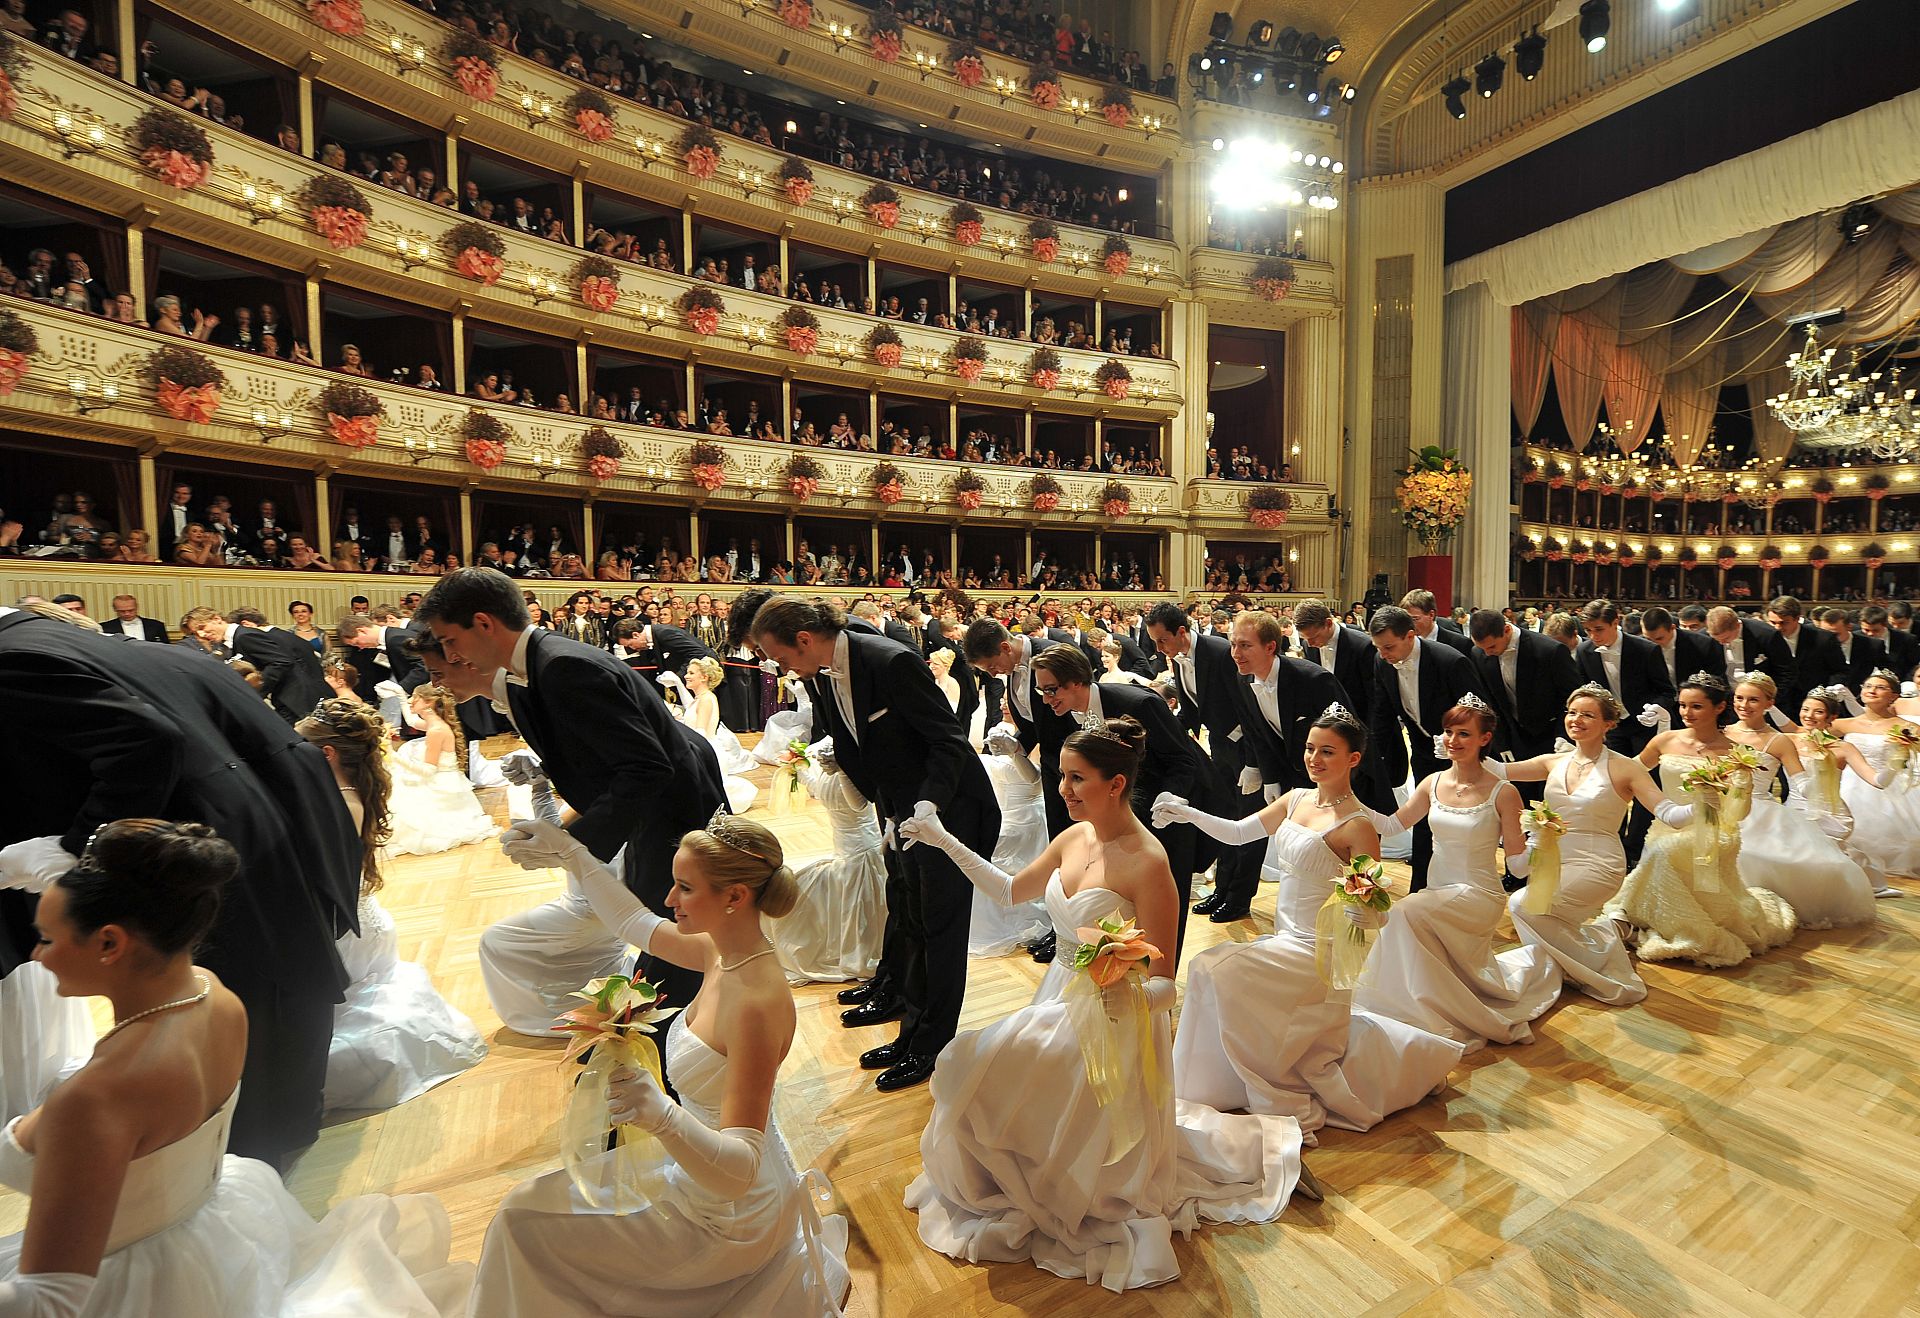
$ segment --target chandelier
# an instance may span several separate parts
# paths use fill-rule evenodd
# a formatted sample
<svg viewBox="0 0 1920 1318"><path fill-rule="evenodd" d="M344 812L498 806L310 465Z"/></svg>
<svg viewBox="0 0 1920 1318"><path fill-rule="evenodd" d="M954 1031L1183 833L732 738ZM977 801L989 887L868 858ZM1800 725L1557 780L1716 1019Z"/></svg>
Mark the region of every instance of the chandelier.
<svg viewBox="0 0 1920 1318"><path fill-rule="evenodd" d="M1883 388L1881 372L1873 372L1858 382L1864 386L1854 407L1833 424L1832 431L1846 436L1846 446L1865 448L1879 461L1905 461L1920 454L1920 414L1914 407L1916 389L1902 385L1900 368L1894 367Z"/></svg>
<svg viewBox="0 0 1920 1318"><path fill-rule="evenodd" d="M1860 442L1849 427L1835 425L1855 412L1867 390L1867 383L1846 374L1834 375L1831 368L1836 349L1819 347L1816 325L1807 325L1805 347L1786 358L1790 386L1780 394L1765 401L1776 419L1793 433L1800 444L1811 447L1853 447Z"/></svg>

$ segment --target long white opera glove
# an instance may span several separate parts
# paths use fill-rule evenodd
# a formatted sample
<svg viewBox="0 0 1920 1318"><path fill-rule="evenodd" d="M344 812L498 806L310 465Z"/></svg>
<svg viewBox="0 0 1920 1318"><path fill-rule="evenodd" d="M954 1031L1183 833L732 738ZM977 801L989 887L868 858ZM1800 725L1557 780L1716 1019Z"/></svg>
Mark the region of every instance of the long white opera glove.
<svg viewBox="0 0 1920 1318"><path fill-rule="evenodd" d="M556 823L544 820L516 820L500 839L505 856L527 869L563 868L573 877L595 914L613 934L634 947L646 949L655 930L668 921L648 909L606 865Z"/></svg>
<svg viewBox="0 0 1920 1318"><path fill-rule="evenodd" d="M1865 711L1854 692L1842 685L1840 689L1844 703L1850 715L1854 717L1861 717Z"/></svg>
<svg viewBox="0 0 1920 1318"><path fill-rule="evenodd" d="M691 713L693 702L680 678L669 670L662 668L656 677L659 684L674 694L675 700L668 706L677 718L685 722L685 715Z"/></svg>
<svg viewBox="0 0 1920 1318"><path fill-rule="evenodd" d="M1261 790L1263 783L1259 770L1255 765L1244 766L1238 778L1237 785L1240 794L1249 794Z"/></svg>
<svg viewBox="0 0 1920 1318"><path fill-rule="evenodd" d="M1020 742L1017 732L1012 728L1004 724L998 724L988 730L984 738L984 747L988 753L1014 758L1026 756L1027 752Z"/></svg>
<svg viewBox="0 0 1920 1318"><path fill-rule="evenodd" d="M712 1129L665 1095L649 1071L617 1074L609 1083L609 1113L616 1122L637 1125L655 1136L684 1171L705 1190L729 1200L744 1195L754 1186L764 1150L765 1132L750 1128Z"/></svg>
<svg viewBox="0 0 1920 1318"><path fill-rule="evenodd" d="M1435 758L1444 761L1447 757L1444 733L1433 735L1432 741Z"/></svg>
<svg viewBox="0 0 1920 1318"><path fill-rule="evenodd" d="M1173 978L1169 976L1148 978L1144 987L1147 1008L1150 1013L1163 1013L1170 1012L1175 1004L1177 994Z"/></svg>
<svg viewBox="0 0 1920 1318"><path fill-rule="evenodd" d="M42 892L77 863L77 858L65 850L58 837L49 835L20 841L0 849L0 888L20 889L30 893Z"/></svg>
<svg viewBox="0 0 1920 1318"><path fill-rule="evenodd" d="M77 1318L84 1308L96 1283L96 1277L72 1273L40 1273L22 1275L0 1283L0 1318Z"/></svg>
<svg viewBox="0 0 1920 1318"><path fill-rule="evenodd" d="M1401 823L1396 814L1379 812L1368 807L1363 807L1378 834L1383 841L1411 830L1411 825Z"/></svg>
<svg viewBox="0 0 1920 1318"><path fill-rule="evenodd" d="M1482 760L1482 766L1489 775L1500 781L1510 781L1508 764L1504 761L1493 759Z"/></svg>
<svg viewBox="0 0 1920 1318"><path fill-rule="evenodd" d="M922 801L917 803L914 815L899 824L898 835L910 843L925 843L947 854L970 882L999 905L1012 905L1013 877L967 847L944 826L932 802Z"/></svg>
<svg viewBox="0 0 1920 1318"><path fill-rule="evenodd" d="M1655 818L1661 822L1677 830L1684 829L1690 825L1694 817L1696 807L1663 800L1653 810Z"/></svg>
<svg viewBox="0 0 1920 1318"><path fill-rule="evenodd" d="M511 784L527 786L530 790L532 804L537 818L555 825L561 824L561 813L549 781L545 775L539 757L530 750L519 750L509 754L498 763L502 774Z"/></svg>
<svg viewBox="0 0 1920 1318"><path fill-rule="evenodd" d="M1386 926L1390 913L1351 903L1345 905L1343 909L1349 923L1360 929L1377 930Z"/></svg>
<svg viewBox="0 0 1920 1318"><path fill-rule="evenodd" d="M1564 737L1556 737L1553 746L1553 753L1559 754L1572 752L1576 749L1575 745Z"/></svg>
<svg viewBox="0 0 1920 1318"><path fill-rule="evenodd" d="M1528 846L1527 850L1506 856L1505 864L1507 871L1516 878L1525 879L1530 878L1530 853L1536 841L1530 834L1527 839Z"/></svg>
<svg viewBox="0 0 1920 1318"><path fill-rule="evenodd" d="M1005 757L1014 770L1027 784L1034 785L1041 783L1042 777L1039 767L1025 751L1017 749L1015 753Z"/></svg>
<svg viewBox="0 0 1920 1318"><path fill-rule="evenodd" d="M1163 828L1180 823L1190 824L1208 835L1231 845L1242 845L1266 839L1268 832L1258 813L1236 820L1225 819L1199 810L1177 795L1162 792L1153 802L1150 821L1155 828Z"/></svg>
<svg viewBox="0 0 1920 1318"><path fill-rule="evenodd" d="M1913 698L1920 695L1920 684L1910 679L1901 682L1901 698Z"/></svg>
<svg viewBox="0 0 1920 1318"><path fill-rule="evenodd" d="M1671 729L1671 715L1664 707L1648 702L1636 717L1636 721L1642 725L1654 729L1658 732L1664 732Z"/></svg>

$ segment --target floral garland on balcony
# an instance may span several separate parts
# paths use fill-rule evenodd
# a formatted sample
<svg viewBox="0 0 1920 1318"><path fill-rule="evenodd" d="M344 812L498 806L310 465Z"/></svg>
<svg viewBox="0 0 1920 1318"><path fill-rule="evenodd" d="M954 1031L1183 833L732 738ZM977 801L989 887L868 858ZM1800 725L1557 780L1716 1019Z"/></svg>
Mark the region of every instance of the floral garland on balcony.
<svg viewBox="0 0 1920 1318"><path fill-rule="evenodd" d="M1509 550L1522 562L1532 562L1538 553L1538 545L1529 537L1525 535L1516 535Z"/></svg>
<svg viewBox="0 0 1920 1318"><path fill-rule="evenodd" d="M504 271L505 243L496 226L469 219L452 225L441 237L441 247L450 256L457 273L489 287L496 283Z"/></svg>
<svg viewBox="0 0 1920 1318"><path fill-rule="evenodd" d="M505 461L508 443L513 439L513 432L507 424L479 409L470 409L462 423L460 432L468 460L481 469L490 472L497 468Z"/></svg>
<svg viewBox="0 0 1920 1318"><path fill-rule="evenodd" d="M153 350L143 368L144 377L154 385L156 402L174 419L205 424L211 421L223 401L226 378L207 354L182 346L168 346Z"/></svg>
<svg viewBox="0 0 1920 1318"><path fill-rule="evenodd" d="M1550 536L1545 539L1542 548L1548 563L1557 563L1565 557L1565 548L1557 538Z"/></svg>
<svg viewBox="0 0 1920 1318"><path fill-rule="evenodd" d="M1248 285L1258 296L1270 302L1277 302L1285 299L1291 293L1296 275L1291 261L1278 257L1265 257L1257 261L1249 277Z"/></svg>
<svg viewBox="0 0 1920 1318"><path fill-rule="evenodd" d="M1034 350L1029 359L1028 372L1031 384L1043 392L1051 391L1060 384L1062 360L1058 351L1048 347L1042 347Z"/></svg>
<svg viewBox="0 0 1920 1318"><path fill-rule="evenodd" d="M1108 276L1114 278L1124 277L1130 269L1132 257L1131 245L1123 238L1118 235L1108 235L1101 248L1102 267Z"/></svg>
<svg viewBox="0 0 1920 1318"><path fill-rule="evenodd" d="M888 8L878 8L870 16L868 22L868 34L870 53L883 63L893 64L899 60L904 50L904 30L900 18Z"/></svg>
<svg viewBox="0 0 1920 1318"><path fill-rule="evenodd" d="M963 201L955 204L948 213L954 240L963 247L971 247L981 242L984 232L984 217L979 208L971 203Z"/></svg>
<svg viewBox="0 0 1920 1318"><path fill-rule="evenodd" d="M1783 560L1783 553L1777 545L1771 543L1764 546L1760 552L1759 559L1759 566L1764 570L1775 570L1782 566Z"/></svg>
<svg viewBox="0 0 1920 1318"><path fill-rule="evenodd" d="M1057 478L1044 474L1036 474L1029 480L1027 490L1031 508L1038 512L1054 512L1058 507L1062 496L1063 488Z"/></svg>
<svg viewBox="0 0 1920 1318"><path fill-rule="evenodd" d="M1125 483L1117 481L1109 481L1102 486L1099 497L1105 516L1116 519L1128 516L1134 497L1131 490Z"/></svg>
<svg viewBox="0 0 1920 1318"><path fill-rule="evenodd" d="M903 354L903 341L897 331L889 324L879 324L869 331L866 340L867 350L872 360L883 367L890 369L899 367Z"/></svg>
<svg viewBox="0 0 1920 1318"><path fill-rule="evenodd" d="M1602 543L1595 546L1594 555L1595 562L1602 566L1611 566L1615 560L1615 550L1611 544Z"/></svg>
<svg viewBox="0 0 1920 1318"><path fill-rule="evenodd" d="M1249 520L1255 527L1265 530L1276 529L1287 521L1291 507L1291 498L1287 491L1276 487L1263 486L1250 490L1246 503Z"/></svg>
<svg viewBox="0 0 1920 1318"><path fill-rule="evenodd" d="M1866 497L1875 502L1885 498L1890 492L1890 482L1888 477L1880 473L1875 473L1866 478Z"/></svg>
<svg viewBox="0 0 1920 1318"><path fill-rule="evenodd" d="M1808 552L1808 562L1816 569L1824 568L1830 562L1830 552L1826 545L1816 544Z"/></svg>
<svg viewBox="0 0 1920 1318"><path fill-rule="evenodd" d="M1039 218L1030 222L1027 229L1030 251L1034 258L1043 264L1050 264L1057 258L1060 248L1059 229L1057 224L1047 219Z"/></svg>
<svg viewBox="0 0 1920 1318"><path fill-rule="evenodd" d="M317 400L318 410L325 415L331 436L336 442L353 449L369 447L377 442L384 409L380 399L368 388L345 381L333 381L322 389Z"/></svg>
<svg viewBox="0 0 1920 1318"><path fill-rule="evenodd" d="M175 189L190 190L204 183L210 175L214 154L208 134L194 119L172 110L155 107L144 112L127 131L133 153L151 175Z"/></svg>
<svg viewBox="0 0 1920 1318"><path fill-rule="evenodd" d="M788 156L783 161L778 172L784 194L790 204L796 207L805 207L815 193L815 181L814 174L809 164L798 157Z"/></svg>
<svg viewBox="0 0 1920 1318"><path fill-rule="evenodd" d="M340 36L357 37L364 33L366 25L361 0L306 0L306 10L313 21L326 30Z"/></svg>
<svg viewBox="0 0 1920 1318"><path fill-rule="evenodd" d="M969 468L964 468L951 480L956 504L963 510L969 512L978 510L983 503L986 489L986 481Z"/></svg>
<svg viewBox="0 0 1920 1318"><path fill-rule="evenodd" d="M977 382L983 372L988 356L988 349L984 339L970 335L959 338L951 350L955 373L963 381L969 383Z"/></svg>
<svg viewBox="0 0 1920 1318"><path fill-rule="evenodd" d="M1617 555L1619 564L1624 568L1633 566L1636 560L1636 555L1629 545L1623 542L1619 547Z"/></svg>
<svg viewBox="0 0 1920 1318"><path fill-rule="evenodd" d="M1870 542L1862 551L1863 562L1868 569L1877 569L1883 565L1887 556L1885 548L1877 542Z"/></svg>
<svg viewBox="0 0 1920 1318"><path fill-rule="evenodd" d="M1577 566L1586 564L1592 556L1592 546L1588 541L1578 540L1573 543L1570 557L1573 564Z"/></svg>
<svg viewBox="0 0 1920 1318"><path fill-rule="evenodd" d="M15 83L20 78L26 63L25 53L16 39L10 34L0 34L0 120L11 120L17 107L18 99Z"/></svg>
<svg viewBox="0 0 1920 1318"><path fill-rule="evenodd" d="M871 222L884 229L892 229L899 221L902 196L896 189L885 183L874 183L862 194L860 201Z"/></svg>
<svg viewBox="0 0 1920 1318"><path fill-rule="evenodd" d="M37 334L15 311L0 307L0 398L10 395L28 372L30 365L29 358L39 349Z"/></svg>
<svg viewBox="0 0 1920 1318"><path fill-rule="evenodd" d="M898 502L904 495L904 476L896 465L888 461L881 461L872 469L871 480L874 496L882 503L890 506Z"/></svg>
<svg viewBox="0 0 1920 1318"><path fill-rule="evenodd" d="M1062 87L1058 71L1049 63L1042 61L1029 66L1028 84L1030 100L1036 108L1050 111L1057 108L1062 97Z"/></svg>
<svg viewBox="0 0 1920 1318"><path fill-rule="evenodd" d="M597 255L587 255L580 259L571 270L569 278L577 287L581 302L590 309L599 312L606 312L614 306L619 296L620 271L617 264L609 258Z"/></svg>
<svg viewBox="0 0 1920 1318"><path fill-rule="evenodd" d="M811 25L814 13L813 6L809 0L780 0L777 10L778 18L789 27L799 31L806 31Z"/></svg>
<svg viewBox="0 0 1920 1318"><path fill-rule="evenodd" d="M1099 105L1102 115L1113 128L1126 128L1133 118L1135 105L1131 92L1123 84L1115 83L1108 87L1102 95Z"/></svg>
<svg viewBox="0 0 1920 1318"><path fill-rule="evenodd" d="M801 305L788 306L782 317L782 322L786 345L789 351L804 356L811 355L818 347L820 323L818 317Z"/></svg>
<svg viewBox="0 0 1920 1318"><path fill-rule="evenodd" d="M295 201L307 211L314 229L334 250L349 250L364 243L371 214L371 203L365 194L350 180L322 172L310 178L295 195Z"/></svg>
<svg viewBox="0 0 1920 1318"><path fill-rule="evenodd" d="M825 476L825 468L818 460L807 454L797 454L789 459L785 471L786 484L791 494L802 503L808 502L816 495Z"/></svg>
<svg viewBox="0 0 1920 1318"><path fill-rule="evenodd" d="M1664 561L1665 553L1657 546L1650 545L1647 549L1645 555L1645 561L1649 568L1656 567Z"/></svg>
<svg viewBox="0 0 1920 1318"><path fill-rule="evenodd" d="M611 139L616 131L612 116L614 107L610 97L590 86L575 91L566 105L577 131L589 142L602 143Z"/></svg>
<svg viewBox="0 0 1920 1318"><path fill-rule="evenodd" d="M1729 570L1737 564L1737 554L1732 546L1723 544L1717 548L1715 555L1717 566L1723 570Z"/></svg>
<svg viewBox="0 0 1920 1318"><path fill-rule="evenodd" d="M1413 457L1396 488L1396 500L1405 526L1420 540L1428 554L1437 554L1467 512L1473 482L1471 472L1458 460L1457 452L1430 445L1412 451Z"/></svg>
<svg viewBox="0 0 1920 1318"><path fill-rule="evenodd" d="M679 138L678 149L688 174L703 181L711 179L718 168L722 149L720 139L710 128L698 123L687 126Z"/></svg>
<svg viewBox="0 0 1920 1318"><path fill-rule="evenodd" d="M684 291L676 304L689 328L700 335L709 336L717 332L725 309L725 302L714 289L705 285L696 285Z"/></svg>
<svg viewBox="0 0 1920 1318"><path fill-rule="evenodd" d="M619 474L625 451L620 441L605 426L595 425L585 432L581 441L586 470L597 481L609 480Z"/></svg>
<svg viewBox="0 0 1920 1318"><path fill-rule="evenodd" d="M1691 571L1699 565L1699 555L1697 550L1690 546L1680 549L1677 559L1678 566L1684 571Z"/></svg>
<svg viewBox="0 0 1920 1318"><path fill-rule="evenodd" d="M450 66L452 78L466 94L481 102L488 102L494 99L499 87L499 52L493 45L475 34L456 29L449 33L440 46L439 54Z"/></svg>
<svg viewBox="0 0 1920 1318"><path fill-rule="evenodd" d="M1814 481L1811 487L1812 495L1816 502L1823 505L1829 502L1835 494L1835 487L1833 481L1823 476Z"/></svg>
<svg viewBox="0 0 1920 1318"><path fill-rule="evenodd" d="M985 80L986 67L978 49L973 43L961 39L950 43L948 56L955 80L963 87L969 89L977 88Z"/></svg>
<svg viewBox="0 0 1920 1318"><path fill-rule="evenodd" d="M1123 400L1129 395L1133 378L1129 369L1120 360L1110 358L1095 370L1093 377L1094 382L1110 399Z"/></svg>
<svg viewBox="0 0 1920 1318"><path fill-rule="evenodd" d="M692 482L710 494L725 485L726 453L720 444L709 441L697 441L689 447L687 454Z"/></svg>

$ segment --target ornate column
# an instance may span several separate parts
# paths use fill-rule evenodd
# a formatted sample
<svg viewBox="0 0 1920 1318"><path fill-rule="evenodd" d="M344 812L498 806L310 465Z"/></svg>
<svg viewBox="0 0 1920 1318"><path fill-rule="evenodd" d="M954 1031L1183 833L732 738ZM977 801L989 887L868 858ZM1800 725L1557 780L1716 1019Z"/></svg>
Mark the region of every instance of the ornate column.
<svg viewBox="0 0 1920 1318"><path fill-rule="evenodd" d="M315 473L315 523L313 548L316 552L331 558L332 538L330 503L330 480L331 468L323 466Z"/></svg>
<svg viewBox="0 0 1920 1318"><path fill-rule="evenodd" d="M1286 353L1288 431L1299 451L1297 457L1283 448L1281 460L1292 462L1296 480L1329 481L1337 475L1342 437L1340 424L1343 387L1343 363L1339 317L1331 315L1308 317L1287 330Z"/></svg>

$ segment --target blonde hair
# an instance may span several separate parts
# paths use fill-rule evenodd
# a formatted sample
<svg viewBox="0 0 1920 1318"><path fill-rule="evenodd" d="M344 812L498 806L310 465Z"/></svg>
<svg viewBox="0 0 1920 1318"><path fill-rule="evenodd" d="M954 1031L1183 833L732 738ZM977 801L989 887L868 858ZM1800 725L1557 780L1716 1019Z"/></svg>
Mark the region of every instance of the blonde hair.
<svg viewBox="0 0 1920 1318"><path fill-rule="evenodd" d="M716 890L737 884L749 889L758 912L770 918L780 918L792 912L800 894L795 874L785 865L783 849L777 837L763 825L740 816L719 814L708 828L685 833L680 844L693 855L703 876Z"/></svg>
<svg viewBox="0 0 1920 1318"><path fill-rule="evenodd" d="M458 700L450 690L435 683L417 687L411 697L417 699L427 699L432 713L444 722L452 733L454 744L455 766L464 775L467 770L465 733L458 715Z"/></svg>
<svg viewBox="0 0 1920 1318"><path fill-rule="evenodd" d="M1578 635L1578 628L1572 615L1565 612L1555 612L1547 617L1540 630L1543 634L1558 640Z"/></svg>
<svg viewBox="0 0 1920 1318"><path fill-rule="evenodd" d="M1778 694L1778 685L1771 676L1760 672L1742 673L1735 684L1736 689L1740 686L1752 686L1764 691L1771 701L1777 702Z"/></svg>
<svg viewBox="0 0 1920 1318"><path fill-rule="evenodd" d="M391 840L391 778L384 752L389 729L374 709L356 701L335 697L319 701L312 713L295 725L295 731L313 746L333 749L335 758L351 780L362 807L360 836L362 845L361 894L375 893L384 884L379 869L380 850Z"/></svg>
<svg viewBox="0 0 1920 1318"><path fill-rule="evenodd" d="M955 659L954 652L943 647L933 650L928 656L926 661L931 669L935 670L937 676L945 676L950 674Z"/></svg>
<svg viewBox="0 0 1920 1318"><path fill-rule="evenodd" d="M1579 699L1591 699L1599 706L1604 720L1610 724L1618 723L1625 717L1626 711L1619 699L1605 685L1589 682L1573 690L1567 698L1566 707L1570 709L1573 702Z"/></svg>
<svg viewBox="0 0 1920 1318"><path fill-rule="evenodd" d="M689 672L698 671L706 684L707 689L716 692L726 679L723 665L716 659L711 656L701 655L690 660L687 667Z"/></svg>

